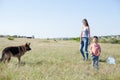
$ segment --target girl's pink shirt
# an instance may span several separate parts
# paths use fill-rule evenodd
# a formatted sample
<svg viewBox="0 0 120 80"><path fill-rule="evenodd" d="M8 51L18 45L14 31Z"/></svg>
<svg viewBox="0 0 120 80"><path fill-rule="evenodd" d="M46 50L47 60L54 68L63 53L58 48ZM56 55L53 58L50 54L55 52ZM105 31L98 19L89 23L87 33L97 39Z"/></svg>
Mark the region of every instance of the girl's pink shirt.
<svg viewBox="0 0 120 80"><path fill-rule="evenodd" d="M98 43L94 43L90 45L90 50L92 54L92 55L99 56L100 54L101 48L99 44Z"/></svg>

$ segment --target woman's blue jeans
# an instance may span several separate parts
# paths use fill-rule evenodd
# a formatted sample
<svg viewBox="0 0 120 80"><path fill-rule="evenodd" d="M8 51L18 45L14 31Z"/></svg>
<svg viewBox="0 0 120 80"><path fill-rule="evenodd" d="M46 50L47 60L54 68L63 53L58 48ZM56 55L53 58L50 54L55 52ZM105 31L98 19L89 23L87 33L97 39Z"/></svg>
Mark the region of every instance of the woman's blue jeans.
<svg viewBox="0 0 120 80"><path fill-rule="evenodd" d="M84 60L88 60L88 38L86 37L82 37L81 41L80 50L81 53L84 59ZM84 53L85 50L86 56L86 58L84 54ZM84 51L83 50L84 47Z"/></svg>

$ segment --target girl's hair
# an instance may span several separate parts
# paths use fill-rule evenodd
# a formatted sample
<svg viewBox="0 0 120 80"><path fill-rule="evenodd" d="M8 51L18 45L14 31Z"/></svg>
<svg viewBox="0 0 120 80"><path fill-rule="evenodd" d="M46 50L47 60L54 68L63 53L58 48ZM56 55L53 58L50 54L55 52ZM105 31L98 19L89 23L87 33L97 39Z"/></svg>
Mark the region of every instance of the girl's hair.
<svg viewBox="0 0 120 80"><path fill-rule="evenodd" d="M85 26L86 26L90 27L89 26L87 19L85 19L81 20L85 22Z"/></svg>
<svg viewBox="0 0 120 80"><path fill-rule="evenodd" d="M98 37L96 36L92 37L98 39Z"/></svg>

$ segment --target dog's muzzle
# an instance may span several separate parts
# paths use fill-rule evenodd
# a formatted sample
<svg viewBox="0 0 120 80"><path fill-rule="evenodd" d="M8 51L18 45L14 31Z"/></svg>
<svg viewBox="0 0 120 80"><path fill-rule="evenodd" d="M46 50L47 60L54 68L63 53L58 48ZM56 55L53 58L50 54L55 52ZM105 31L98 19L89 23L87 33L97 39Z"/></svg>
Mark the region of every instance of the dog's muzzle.
<svg viewBox="0 0 120 80"><path fill-rule="evenodd" d="M30 51L31 49L32 48L28 48L27 51Z"/></svg>

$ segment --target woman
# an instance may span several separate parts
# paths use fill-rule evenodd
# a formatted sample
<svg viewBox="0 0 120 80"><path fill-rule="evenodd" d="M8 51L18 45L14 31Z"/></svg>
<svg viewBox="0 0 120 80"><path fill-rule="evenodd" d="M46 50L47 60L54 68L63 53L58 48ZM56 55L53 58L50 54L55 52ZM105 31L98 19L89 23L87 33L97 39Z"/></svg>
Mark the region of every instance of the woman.
<svg viewBox="0 0 120 80"><path fill-rule="evenodd" d="M81 41L80 46L80 51L83 57L83 60L88 60L88 46L90 39L90 29L87 19L83 19L82 22L83 25L82 26L80 37L80 43ZM85 49L86 57L85 57L84 53L83 48Z"/></svg>

